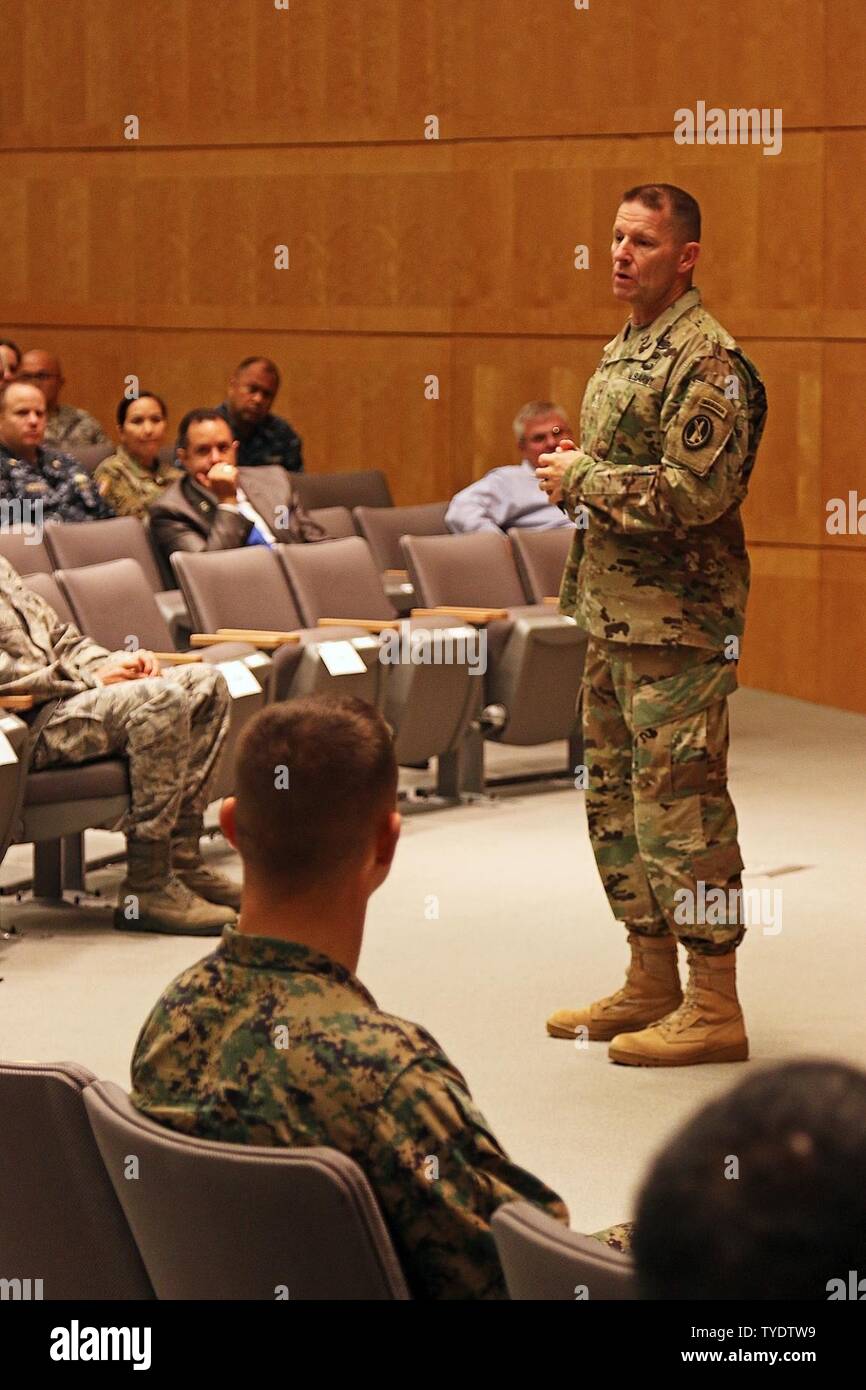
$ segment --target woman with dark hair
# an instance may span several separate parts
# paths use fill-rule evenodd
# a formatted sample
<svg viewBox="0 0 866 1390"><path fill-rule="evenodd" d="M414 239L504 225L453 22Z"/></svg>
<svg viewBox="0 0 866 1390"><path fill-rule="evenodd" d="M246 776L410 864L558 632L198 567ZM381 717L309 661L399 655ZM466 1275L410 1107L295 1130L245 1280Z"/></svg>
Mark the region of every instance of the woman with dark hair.
<svg viewBox="0 0 866 1390"><path fill-rule="evenodd" d="M17 374L20 366L21 354L19 347L11 340L0 340L0 384L13 380Z"/></svg>
<svg viewBox="0 0 866 1390"><path fill-rule="evenodd" d="M100 463L94 473L101 494L110 504L118 515L132 515L144 519L149 505L159 497L166 486L182 475L180 470L158 456L166 433L167 413L164 400L153 392L146 391L132 399L123 398L115 411L121 440L117 452Z"/></svg>

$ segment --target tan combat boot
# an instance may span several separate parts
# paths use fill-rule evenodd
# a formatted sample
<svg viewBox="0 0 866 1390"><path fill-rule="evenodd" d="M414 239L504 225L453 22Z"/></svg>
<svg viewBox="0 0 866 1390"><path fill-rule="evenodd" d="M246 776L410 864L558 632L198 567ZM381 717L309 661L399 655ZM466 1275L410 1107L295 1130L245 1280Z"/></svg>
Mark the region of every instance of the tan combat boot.
<svg viewBox="0 0 866 1390"><path fill-rule="evenodd" d="M638 1066L682 1066L704 1063L746 1061L749 1053L744 1021L736 992L736 950L721 955L688 953L690 976L684 1000L680 1007L647 1029L613 1037L608 1055L616 1063Z"/></svg>
<svg viewBox="0 0 866 1390"><path fill-rule="evenodd" d="M127 876L120 888L117 907L114 914L114 926L120 930L189 936L219 936L225 925L235 925L237 918L230 908L213 905L194 893L171 872L169 840L151 841L128 838L127 843Z"/></svg>
<svg viewBox="0 0 866 1390"><path fill-rule="evenodd" d="M177 822L171 838L171 866L174 873L193 893L209 902L239 910L241 903L241 885L207 866L202 857L200 843L203 827L201 817Z"/></svg>
<svg viewBox="0 0 866 1390"><path fill-rule="evenodd" d="M585 1029L588 1040L607 1041L624 1032L641 1029L677 1008L683 998L677 966L677 941L673 935L650 936L629 932L628 939L631 950L631 959L624 987L612 995L578 1010L559 1010L547 1020L547 1031L553 1037L576 1039L578 1029Z"/></svg>

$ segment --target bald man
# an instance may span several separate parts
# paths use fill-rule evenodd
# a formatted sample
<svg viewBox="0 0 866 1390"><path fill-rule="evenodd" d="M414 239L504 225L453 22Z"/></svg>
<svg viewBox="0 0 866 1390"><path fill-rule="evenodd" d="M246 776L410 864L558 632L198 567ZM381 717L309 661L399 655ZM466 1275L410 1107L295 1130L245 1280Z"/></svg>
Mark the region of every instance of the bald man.
<svg viewBox="0 0 866 1390"><path fill-rule="evenodd" d="M44 443L50 447L62 450L112 443L98 421L85 410L60 404L59 395L65 382L59 358L43 350L34 349L24 352L16 380L37 386L45 398L47 413Z"/></svg>

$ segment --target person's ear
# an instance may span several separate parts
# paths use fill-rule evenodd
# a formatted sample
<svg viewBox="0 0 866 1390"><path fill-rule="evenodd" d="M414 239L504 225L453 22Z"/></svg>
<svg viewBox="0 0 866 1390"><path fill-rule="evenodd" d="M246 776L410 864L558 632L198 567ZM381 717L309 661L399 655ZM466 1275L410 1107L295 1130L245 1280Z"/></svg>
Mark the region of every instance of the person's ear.
<svg viewBox="0 0 866 1390"><path fill-rule="evenodd" d="M233 848L237 850L236 811L236 796L229 796L222 801L219 813L219 821L222 832Z"/></svg>
<svg viewBox="0 0 866 1390"><path fill-rule="evenodd" d="M699 257L701 247L699 242L692 241L684 244L681 252L680 263L680 272L687 272L693 269Z"/></svg>

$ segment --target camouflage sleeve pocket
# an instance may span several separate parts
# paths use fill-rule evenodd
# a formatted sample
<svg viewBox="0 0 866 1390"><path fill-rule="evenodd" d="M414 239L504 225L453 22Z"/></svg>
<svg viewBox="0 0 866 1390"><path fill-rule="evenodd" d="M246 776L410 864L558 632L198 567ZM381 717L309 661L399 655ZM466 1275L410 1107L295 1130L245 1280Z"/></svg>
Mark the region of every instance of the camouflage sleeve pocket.
<svg viewBox="0 0 866 1390"><path fill-rule="evenodd" d="M668 427L665 438L665 459L687 468L700 477L706 476L731 435L737 411L737 402L727 398L715 387L701 380L695 380L690 385L678 412Z"/></svg>

